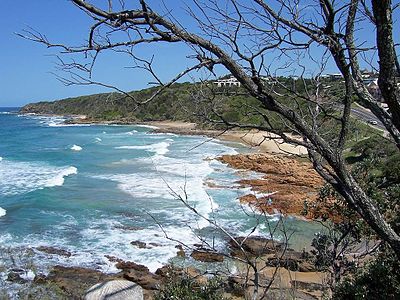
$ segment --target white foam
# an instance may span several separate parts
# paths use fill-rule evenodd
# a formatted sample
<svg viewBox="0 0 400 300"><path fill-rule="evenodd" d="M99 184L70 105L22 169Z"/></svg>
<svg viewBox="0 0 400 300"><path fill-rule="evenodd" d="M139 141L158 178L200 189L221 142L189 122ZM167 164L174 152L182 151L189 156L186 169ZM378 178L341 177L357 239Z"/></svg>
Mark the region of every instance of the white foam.
<svg viewBox="0 0 400 300"><path fill-rule="evenodd" d="M68 177L66 176L77 174L77 168L72 166L65 169L63 170L58 174L54 177L48 179L45 185L45 187L63 186L65 179L64 177Z"/></svg>
<svg viewBox="0 0 400 300"><path fill-rule="evenodd" d="M103 140L101 138L97 137L94 139L98 142L101 142Z"/></svg>
<svg viewBox="0 0 400 300"><path fill-rule="evenodd" d="M0 163L3 159L2 156L1 158L0 156Z"/></svg>
<svg viewBox="0 0 400 300"><path fill-rule="evenodd" d="M82 149L82 147L78 145L76 145L74 144L70 149L74 151L81 151Z"/></svg>
<svg viewBox="0 0 400 300"><path fill-rule="evenodd" d="M158 127L156 126L148 125L138 124L134 126L139 127L153 129L158 129Z"/></svg>
<svg viewBox="0 0 400 300"><path fill-rule="evenodd" d="M154 143L156 144L143 145L123 146L115 147L115 149L135 150L146 150L150 152L156 153L158 155L164 155L169 152L168 146L169 148L170 144L170 143L163 141L165 142Z"/></svg>
<svg viewBox="0 0 400 300"><path fill-rule="evenodd" d="M6 215L6 210L0 207L0 217L2 217Z"/></svg>
<svg viewBox="0 0 400 300"><path fill-rule="evenodd" d="M213 199L207 192L204 183L207 176L213 172L208 162L197 159L191 163L186 160L166 157L160 155L155 157L138 159L135 162L147 166L149 172L143 173L122 174L98 175L93 177L114 181L118 183L118 188L136 199L153 199L157 200L162 199L167 200L178 209L184 206L178 199L187 200L191 206L195 207L199 214L205 217L209 217L210 213L218 208L218 204ZM197 224L194 226L204 227L208 226L208 222L204 218L195 217ZM180 218L179 214L172 212L171 217L176 218ZM125 163L134 164L134 160L130 160ZM181 216L185 217L184 210ZM124 163L120 161L117 163Z"/></svg>
<svg viewBox="0 0 400 300"><path fill-rule="evenodd" d="M48 187L60 186L63 185L65 177L75 174L77 174L77 170L74 166L64 167L57 167L42 163L34 162L17 162L6 160L0 164L0 194L7 195L15 195L30 192L38 189L42 189Z"/></svg>
<svg viewBox="0 0 400 300"><path fill-rule="evenodd" d="M35 277L35 273L31 270L27 270L29 271L25 271L24 273L20 274L20 277L24 279L29 281L33 281Z"/></svg>
<svg viewBox="0 0 400 300"><path fill-rule="evenodd" d="M128 132L127 132L124 134L131 135L135 135L133 134L139 132L137 130L133 130Z"/></svg>

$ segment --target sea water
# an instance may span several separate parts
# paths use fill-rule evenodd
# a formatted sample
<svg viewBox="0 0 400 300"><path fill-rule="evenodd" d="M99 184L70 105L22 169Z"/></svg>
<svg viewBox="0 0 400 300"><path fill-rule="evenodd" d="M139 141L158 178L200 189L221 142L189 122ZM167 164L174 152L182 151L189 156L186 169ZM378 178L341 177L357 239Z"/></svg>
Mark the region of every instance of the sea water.
<svg viewBox="0 0 400 300"><path fill-rule="evenodd" d="M258 176L250 173L244 174L230 168L214 159L223 154L233 154L243 150L240 145L226 144L204 137L182 136L171 134L153 134L147 126L78 125L64 124L65 118L14 114L12 109L1 109L0 117L0 248L3 249L0 261L4 268L0 273L4 278L10 260L14 265L19 253L30 249L30 257L36 269L45 272L54 264L95 268L108 272L116 271L114 265L104 255L108 255L146 265L153 271L176 257L176 245L181 242L189 246L200 243L202 239L222 251L227 251L228 234L234 236L253 234L270 237L270 228L279 219L275 216L261 216L240 204L238 197L250 191L240 187L236 182L246 176ZM294 239L298 241L310 240L317 228L311 223L288 217L286 224L287 232L296 231ZM37 250L37 246L49 246L70 251L71 257L46 254ZM140 241L148 244L145 249L132 245L130 241ZM283 238L276 231L275 238Z"/></svg>

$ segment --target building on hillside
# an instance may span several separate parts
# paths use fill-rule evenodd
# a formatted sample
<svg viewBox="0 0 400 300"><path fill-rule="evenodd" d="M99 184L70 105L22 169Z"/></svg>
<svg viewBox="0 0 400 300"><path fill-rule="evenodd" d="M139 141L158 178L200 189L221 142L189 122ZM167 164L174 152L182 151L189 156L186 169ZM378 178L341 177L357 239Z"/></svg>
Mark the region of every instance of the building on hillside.
<svg viewBox="0 0 400 300"><path fill-rule="evenodd" d="M340 73L333 73L331 74L325 74L320 76L321 78L333 80L339 80L343 78L342 74Z"/></svg>
<svg viewBox="0 0 400 300"><path fill-rule="evenodd" d="M384 101L380 89L378 85L378 79L374 79L372 80L363 80L364 84L365 84L368 91L377 101L382 102Z"/></svg>
<svg viewBox="0 0 400 300"><path fill-rule="evenodd" d="M235 77L231 76L230 78L224 79L220 79L214 82L213 83L219 87L240 87L241 85L241 84Z"/></svg>

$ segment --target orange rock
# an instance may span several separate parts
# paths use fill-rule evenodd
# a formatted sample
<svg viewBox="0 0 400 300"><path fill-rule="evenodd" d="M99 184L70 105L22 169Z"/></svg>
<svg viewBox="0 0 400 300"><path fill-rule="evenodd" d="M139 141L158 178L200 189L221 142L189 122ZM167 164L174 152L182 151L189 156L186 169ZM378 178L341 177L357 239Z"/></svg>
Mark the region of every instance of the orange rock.
<svg viewBox="0 0 400 300"><path fill-rule="evenodd" d="M224 155L218 159L234 168L255 171L265 174L262 178L258 179L241 180L239 183L244 187L250 186L255 193L243 196L239 199L243 203L248 203L269 214L279 211L284 214L300 215L304 210L306 200L308 206L314 203L318 196L318 191L323 186L324 181L313 168L311 163L307 162L302 162L286 155L258 154L248 154ZM305 217L312 218L311 213Z"/></svg>

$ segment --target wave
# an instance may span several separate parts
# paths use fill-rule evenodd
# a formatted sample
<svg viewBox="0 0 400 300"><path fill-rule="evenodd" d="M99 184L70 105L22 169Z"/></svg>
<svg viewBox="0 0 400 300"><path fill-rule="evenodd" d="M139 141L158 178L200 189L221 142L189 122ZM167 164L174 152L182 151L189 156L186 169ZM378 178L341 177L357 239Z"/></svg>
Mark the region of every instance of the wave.
<svg viewBox="0 0 400 300"><path fill-rule="evenodd" d="M54 177L48 179L45 185L45 187L48 187L61 186L64 184L65 178L66 177L70 175L76 175L77 173L77 168L72 166L63 170Z"/></svg>
<svg viewBox="0 0 400 300"><path fill-rule="evenodd" d="M0 157L0 163L3 159L3 157Z"/></svg>
<svg viewBox="0 0 400 300"><path fill-rule="evenodd" d="M156 144L144 145L143 145L123 146L115 147L115 149L136 150L146 150L150 152L156 153L158 155L164 155L169 152L168 146L169 148L170 144L170 143L163 141L165 142L154 143Z"/></svg>
<svg viewBox="0 0 400 300"><path fill-rule="evenodd" d="M158 129L158 127L156 126L148 125L138 124L133 126L138 127L153 129Z"/></svg>
<svg viewBox="0 0 400 300"><path fill-rule="evenodd" d="M1 207L0 208L0 217L2 217L6 215L6 210Z"/></svg>
<svg viewBox="0 0 400 300"><path fill-rule="evenodd" d="M125 134L129 135L133 135L138 132L137 130L133 130L125 133Z"/></svg>
<svg viewBox="0 0 400 300"><path fill-rule="evenodd" d="M78 145L76 145L74 144L70 149L74 151L81 151L82 149L82 147Z"/></svg>
<svg viewBox="0 0 400 300"><path fill-rule="evenodd" d="M101 138L97 137L94 139L98 142L101 142L103 140Z"/></svg>
<svg viewBox="0 0 400 300"><path fill-rule="evenodd" d="M31 192L35 190L49 187L62 186L64 183L65 177L75 174L78 172L77 168L72 166L64 167L58 167L36 162L17 162L6 160L0 164L0 194L7 195L16 195Z"/></svg>
<svg viewBox="0 0 400 300"><path fill-rule="evenodd" d="M176 213L175 210L171 211L171 218L184 218L186 209L180 199L189 201L190 205L194 206L199 213L205 217L209 217L210 213L217 209L218 205L208 193L204 184L205 179L214 171L207 161L196 160L192 162L185 160L167 157L161 155L149 158L142 158L134 160L119 161L118 164L138 164L144 167L147 172L139 172L128 174L93 175L95 178L116 181L119 189L137 199L151 199L174 206L177 211L182 208L182 214ZM192 226L198 226L202 228L208 226L208 222L202 218L194 217L196 224Z"/></svg>

